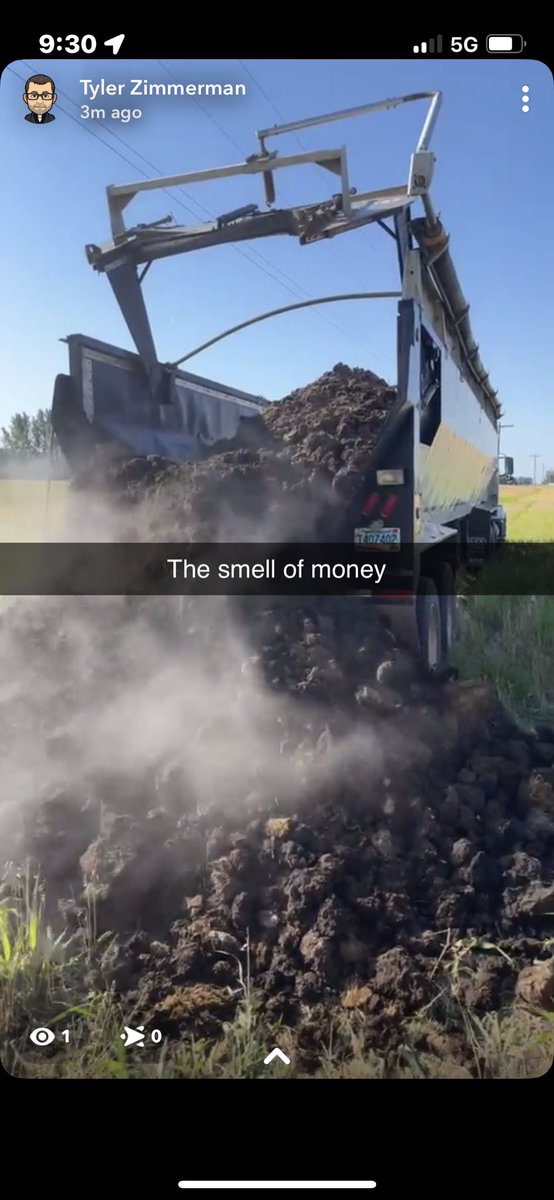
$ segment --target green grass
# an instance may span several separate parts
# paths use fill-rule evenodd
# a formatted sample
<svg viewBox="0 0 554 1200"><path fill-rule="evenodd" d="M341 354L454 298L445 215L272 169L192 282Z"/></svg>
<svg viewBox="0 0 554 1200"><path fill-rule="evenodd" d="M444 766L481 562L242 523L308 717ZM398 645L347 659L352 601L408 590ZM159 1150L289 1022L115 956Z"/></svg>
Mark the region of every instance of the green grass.
<svg viewBox="0 0 554 1200"><path fill-rule="evenodd" d="M453 659L463 679L488 678L496 687L503 702L516 718L528 727L538 720L554 720L554 596L533 595L482 594L469 596L461 606L459 636ZM509 486L501 489L501 500L507 510L509 541L554 541L554 486L524 487ZM503 567L512 572L517 565L507 560L496 567L494 558L483 570L476 586L491 591L497 588L499 593L508 591L514 577L502 578ZM521 572L527 570L522 557Z"/></svg>
<svg viewBox="0 0 554 1200"><path fill-rule="evenodd" d="M453 659L464 679L485 678L491 680L509 711L526 725L532 725L534 721L554 719L554 596L507 596L480 595L470 597L461 608L459 636Z"/></svg>

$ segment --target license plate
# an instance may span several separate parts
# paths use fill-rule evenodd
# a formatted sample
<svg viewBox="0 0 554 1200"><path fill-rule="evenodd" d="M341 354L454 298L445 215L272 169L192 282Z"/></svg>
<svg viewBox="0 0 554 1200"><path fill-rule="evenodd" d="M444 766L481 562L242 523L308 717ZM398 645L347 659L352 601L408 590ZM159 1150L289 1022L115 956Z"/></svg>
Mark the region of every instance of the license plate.
<svg viewBox="0 0 554 1200"><path fill-rule="evenodd" d="M377 531L364 528L354 530L354 542L358 545L375 545L385 548L396 549L401 545L400 528L396 527L378 529Z"/></svg>

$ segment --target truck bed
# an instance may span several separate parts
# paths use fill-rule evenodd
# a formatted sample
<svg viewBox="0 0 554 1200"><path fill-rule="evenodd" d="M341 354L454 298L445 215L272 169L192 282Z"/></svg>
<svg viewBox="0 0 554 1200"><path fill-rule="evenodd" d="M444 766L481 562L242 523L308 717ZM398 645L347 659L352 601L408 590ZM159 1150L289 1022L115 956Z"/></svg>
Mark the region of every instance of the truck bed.
<svg viewBox="0 0 554 1200"><path fill-rule="evenodd" d="M266 403L265 399L190 373L173 369L167 372L164 404L152 401L139 355L76 333L68 337L70 375L58 377L54 394L52 419L55 433L72 470L77 471L94 441L109 441L130 456L157 455L177 461L184 461L197 455L199 443L205 445L235 436L241 417L255 416Z"/></svg>

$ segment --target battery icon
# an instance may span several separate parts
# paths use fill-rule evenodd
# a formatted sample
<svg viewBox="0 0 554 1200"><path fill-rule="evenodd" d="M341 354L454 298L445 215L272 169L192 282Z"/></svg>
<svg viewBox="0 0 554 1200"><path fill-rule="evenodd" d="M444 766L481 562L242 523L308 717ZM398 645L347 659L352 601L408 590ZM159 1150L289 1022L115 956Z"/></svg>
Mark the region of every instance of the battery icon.
<svg viewBox="0 0 554 1200"><path fill-rule="evenodd" d="M525 44L522 35L488 35L486 42L486 48L489 53L512 54L521 53Z"/></svg>

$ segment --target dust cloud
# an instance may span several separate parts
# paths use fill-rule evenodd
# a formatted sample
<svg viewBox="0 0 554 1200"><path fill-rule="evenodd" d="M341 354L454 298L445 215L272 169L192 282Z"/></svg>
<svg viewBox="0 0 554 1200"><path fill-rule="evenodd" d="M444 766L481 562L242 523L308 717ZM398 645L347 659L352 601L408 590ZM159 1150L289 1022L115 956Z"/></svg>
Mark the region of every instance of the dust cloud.
<svg viewBox="0 0 554 1200"><path fill-rule="evenodd" d="M367 787L383 768L379 738L366 726L361 734L353 720L340 728L330 712L306 693L306 681L316 684L319 676L308 655L281 667L280 678L266 678L280 667L238 624L236 608L227 596L162 598L88 597L19 599L11 602L0 621L0 652L4 666L0 688L0 751L3 767L3 797L0 813L0 837L10 848L35 806L61 793L78 807L89 804L119 808L123 794L125 811L144 816L144 809L169 806L177 812L256 807L274 814L356 772ZM284 683L294 693L278 690Z"/></svg>
<svg viewBox="0 0 554 1200"><path fill-rule="evenodd" d="M384 734L373 721L371 706L378 666L395 651L392 640L377 624L360 597L78 597L22 598L6 603L0 614L0 648L4 669L0 686L1 740L4 786L0 817L4 838L20 828L22 815L59 793L78 808L94 804L138 813L167 804L177 811L248 807L274 811L323 792L336 793L354 777L363 792L382 774ZM368 452L396 395L378 376L339 364L329 374L257 419L242 422L237 439L213 447L209 457L177 467L156 458L125 461L92 460L70 491L64 528L56 531L56 541L82 542L185 541L256 542L300 541L316 539L323 522L327 538L354 485L363 479ZM388 695L389 709L402 706Z"/></svg>

